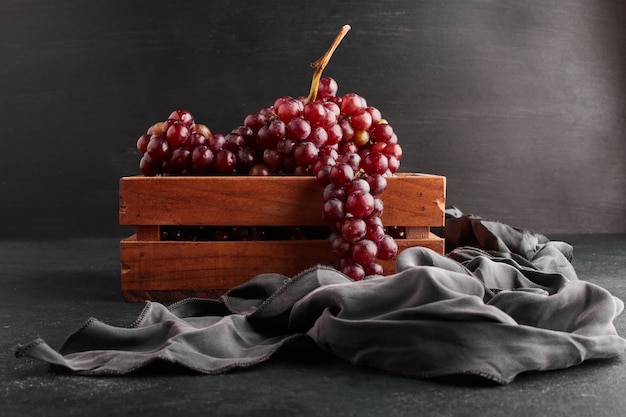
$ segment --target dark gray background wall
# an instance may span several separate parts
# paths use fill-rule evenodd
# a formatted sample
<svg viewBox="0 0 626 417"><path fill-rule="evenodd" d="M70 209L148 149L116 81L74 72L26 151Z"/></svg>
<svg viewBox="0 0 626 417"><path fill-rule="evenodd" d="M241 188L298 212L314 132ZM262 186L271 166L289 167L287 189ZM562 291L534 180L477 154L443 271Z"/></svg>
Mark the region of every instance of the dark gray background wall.
<svg viewBox="0 0 626 417"><path fill-rule="evenodd" d="M343 23L353 26L324 73L337 79L341 93L355 91L379 108L395 128L405 152L401 170L445 175L448 179L448 201L462 210L545 233L578 232L626 232L626 3L621 0L538 0L268 1L69 1L18 0L2 2L0 16L0 238L122 236L129 231L117 225L118 178L139 172L135 140L152 123L166 117L173 108L184 107L215 131L227 133L247 115L283 95L307 94L312 72L307 64L319 58Z"/></svg>

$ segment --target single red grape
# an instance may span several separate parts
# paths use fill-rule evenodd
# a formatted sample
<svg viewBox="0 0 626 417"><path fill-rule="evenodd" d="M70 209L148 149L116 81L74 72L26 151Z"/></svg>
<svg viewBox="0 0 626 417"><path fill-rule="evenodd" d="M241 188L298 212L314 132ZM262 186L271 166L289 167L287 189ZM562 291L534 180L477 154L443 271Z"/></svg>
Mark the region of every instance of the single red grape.
<svg viewBox="0 0 626 417"><path fill-rule="evenodd" d="M281 101L280 105L276 108L276 112L279 119L284 123L289 123L292 119L297 117L301 117L303 113L303 106L302 102L295 99L287 99Z"/></svg>
<svg viewBox="0 0 626 417"><path fill-rule="evenodd" d="M355 242L361 240L366 234L367 226L364 220L359 218L352 217L344 220L341 224L341 234L344 239L349 242Z"/></svg>
<svg viewBox="0 0 626 417"><path fill-rule="evenodd" d="M388 160L387 156L379 152L370 152L363 159L361 164L361 168L369 175L380 174L384 174L389 167Z"/></svg>
<svg viewBox="0 0 626 417"><path fill-rule="evenodd" d="M225 149L221 149L215 154L214 161L214 167L217 173L222 174L234 174L237 164L237 160L235 154L229 150Z"/></svg>
<svg viewBox="0 0 626 417"><path fill-rule="evenodd" d="M147 145L146 149L146 153L149 154L152 159L156 161L164 161L170 158L170 152L171 148L169 143L164 136L157 135L153 135Z"/></svg>
<svg viewBox="0 0 626 417"><path fill-rule="evenodd" d="M354 171L350 165L346 163L338 163L332 167L330 174L330 179L333 184L340 187L346 185L354 176Z"/></svg>
<svg viewBox="0 0 626 417"><path fill-rule="evenodd" d="M249 174L249 175L254 176L267 176L271 175L271 171L270 170L265 164L260 163L256 164L250 169Z"/></svg>
<svg viewBox="0 0 626 417"><path fill-rule="evenodd" d="M168 119L180 121L184 125L188 128L193 127L194 123L194 118L192 114L186 110L182 109L176 109L169 115Z"/></svg>
<svg viewBox="0 0 626 417"><path fill-rule="evenodd" d="M328 223L331 224L341 221L345 218L345 207L343 201L337 198L333 198L326 201L323 206L322 212L324 220Z"/></svg>
<svg viewBox="0 0 626 417"><path fill-rule="evenodd" d="M335 96L338 90L338 84L333 78L329 77L324 77L319 80L317 98L323 98Z"/></svg>
<svg viewBox="0 0 626 417"><path fill-rule="evenodd" d="M352 260L356 263L362 265L367 265L373 263L376 259L376 257L378 250L377 244L372 241L367 239L364 239L354 243L352 247Z"/></svg>
<svg viewBox="0 0 626 417"><path fill-rule="evenodd" d="M192 152L192 161L193 165L201 168L205 168L209 167L212 163L214 158L214 154L208 146L204 145L199 146L194 148Z"/></svg>
<svg viewBox="0 0 626 417"><path fill-rule="evenodd" d="M286 136L291 139L298 141L301 141L305 139L310 135L311 131L311 124L307 120L300 118L294 118L287 124L286 131Z"/></svg>
<svg viewBox="0 0 626 417"><path fill-rule="evenodd" d="M342 272L353 280L356 281L362 280L365 276L365 271L363 267L359 264L353 263L348 263L342 267Z"/></svg>
<svg viewBox="0 0 626 417"><path fill-rule="evenodd" d="M378 252L377 257L381 260L389 260L393 258L397 254L398 248L397 244L393 238L389 235L385 235L378 243L377 241Z"/></svg>
<svg viewBox="0 0 626 417"><path fill-rule="evenodd" d="M355 217L361 219L368 217L374 211L375 205L375 199L369 192L367 193L361 191L357 191L348 195L346 202L346 210Z"/></svg>
<svg viewBox="0 0 626 417"><path fill-rule="evenodd" d="M306 165L313 164L315 161L319 152L317 147L311 142L307 141L299 142L295 147L294 152L294 156L298 164L302 165Z"/></svg>
<svg viewBox="0 0 626 417"><path fill-rule="evenodd" d="M137 150L142 154L145 154L147 150L147 146L150 140L151 135L147 134L144 134L138 138L136 145Z"/></svg>

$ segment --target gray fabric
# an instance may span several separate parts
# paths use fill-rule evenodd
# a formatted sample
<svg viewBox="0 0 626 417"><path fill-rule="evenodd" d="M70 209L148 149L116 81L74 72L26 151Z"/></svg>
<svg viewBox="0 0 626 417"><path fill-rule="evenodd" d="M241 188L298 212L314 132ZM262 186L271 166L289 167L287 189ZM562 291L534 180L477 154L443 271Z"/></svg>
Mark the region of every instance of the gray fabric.
<svg viewBox="0 0 626 417"><path fill-rule="evenodd" d="M570 245L498 223L465 216L450 220L448 230L463 230L456 243L471 240L476 246L457 246L446 257L424 248L411 248L401 253L397 260L397 273L387 277L374 276L355 283L334 269L317 267L290 278L277 274L262 274L231 290L218 300L187 299L167 307L159 303L148 302L137 321L128 328L119 328L91 319L65 342L58 352L39 339L18 348L17 355L39 359L79 374L126 374L156 361L170 362L207 374L222 373L234 368L248 367L266 361L283 346L297 340L312 340L320 349L354 364L419 378L464 374L476 375L504 384L511 382L521 372L566 368L586 360L612 357L624 352L626 341L617 334L612 322L623 310L623 303L601 287L578 279L571 264L572 250Z"/></svg>

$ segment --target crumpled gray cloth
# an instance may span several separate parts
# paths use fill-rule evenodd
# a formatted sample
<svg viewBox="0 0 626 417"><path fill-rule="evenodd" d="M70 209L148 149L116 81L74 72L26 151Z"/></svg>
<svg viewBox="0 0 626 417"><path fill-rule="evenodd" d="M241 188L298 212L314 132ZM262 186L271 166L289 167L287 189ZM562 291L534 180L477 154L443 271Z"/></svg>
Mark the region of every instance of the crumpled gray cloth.
<svg viewBox="0 0 626 417"><path fill-rule="evenodd" d="M445 256L421 247L404 250L397 258L397 273L386 277L374 276L355 283L332 268L316 267L291 277L271 273L259 275L216 300L188 299L167 306L148 301L136 322L127 328L114 327L92 318L79 330L68 338L58 352L39 339L18 348L16 355L38 359L82 375L125 374L159 361L166 361L203 373L214 374L255 365L270 359L274 353L290 342L311 339L320 349L351 363L418 378L470 374L503 384L511 382L520 372L559 369L579 364L586 360L617 356L626 349L626 341L617 334L613 321L623 310L624 304L600 286L578 279L571 263L572 249L570 245L500 223L469 216L450 217L444 232L452 250Z"/></svg>

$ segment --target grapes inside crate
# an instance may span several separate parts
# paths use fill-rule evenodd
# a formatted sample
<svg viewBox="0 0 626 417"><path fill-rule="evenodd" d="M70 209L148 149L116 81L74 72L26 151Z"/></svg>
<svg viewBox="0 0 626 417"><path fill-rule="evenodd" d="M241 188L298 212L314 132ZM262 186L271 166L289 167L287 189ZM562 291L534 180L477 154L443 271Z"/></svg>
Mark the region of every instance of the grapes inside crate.
<svg viewBox="0 0 626 417"><path fill-rule="evenodd" d="M134 176L120 179L119 224L134 226L137 233L120 242L122 290L125 301L172 301L187 297L215 297L261 273L280 273L290 277L308 268L321 264L330 264L334 261L325 233L330 233L320 211L324 199L314 176L172 176L156 177ZM384 210L381 217L389 233L393 233L400 251L413 246L424 246L443 254L444 241L430 231L431 227L443 227L445 204L445 177L427 174L398 174L389 178L384 195ZM386 275L394 273L394 258L382 262Z"/></svg>

